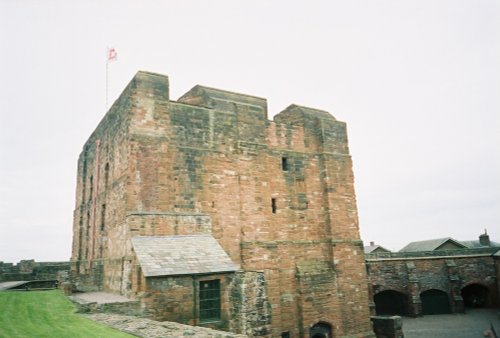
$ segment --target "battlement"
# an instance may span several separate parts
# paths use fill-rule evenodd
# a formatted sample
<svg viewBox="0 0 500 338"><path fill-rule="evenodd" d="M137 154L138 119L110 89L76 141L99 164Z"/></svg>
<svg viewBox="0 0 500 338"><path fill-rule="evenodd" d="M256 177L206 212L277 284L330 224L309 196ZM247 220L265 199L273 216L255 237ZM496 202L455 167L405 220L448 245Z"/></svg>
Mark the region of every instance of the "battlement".
<svg viewBox="0 0 500 338"><path fill-rule="evenodd" d="M337 121L330 113L326 111L294 104L292 104L274 117L274 121L280 123L292 123L297 120L302 121L308 119L324 119L333 121Z"/></svg>
<svg viewBox="0 0 500 338"><path fill-rule="evenodd" d="M243 111L251 111L257 119L263 118L267 119L268 109L267 99L252 95L199 85L196 85L183 95L176 101L171 102L179 103L227 112L231 112L235 113ZM151 98L169 100L169 80L168 76L150 72L140 71L139 70L126 88L141 92ZM278 123L292 123L296 121L319 119L333 121L337 121L329 112L315 108L307 107L295 104L292 104L274 117L274 121Z"/></svg>
<svg viewBox="0 0 500 338"><path fill-rule="evenodd" d="M266 99L250 95L233 92L199 85L197 85L189 91L180 98L179 98L177 102L219 110L236 112L237 106L248 106L252 110L263 113L267 118L267 101Z"/></svg>
<svg viewBox="0 0 500 338"><path fill-rule="evenodd" d="M169 100L170 95L169 92L169 80L168 76L151 72L142 71L138 71L127 87L131 87L133 89L138 89L148 96L156 99L160 99Z"/></svg>

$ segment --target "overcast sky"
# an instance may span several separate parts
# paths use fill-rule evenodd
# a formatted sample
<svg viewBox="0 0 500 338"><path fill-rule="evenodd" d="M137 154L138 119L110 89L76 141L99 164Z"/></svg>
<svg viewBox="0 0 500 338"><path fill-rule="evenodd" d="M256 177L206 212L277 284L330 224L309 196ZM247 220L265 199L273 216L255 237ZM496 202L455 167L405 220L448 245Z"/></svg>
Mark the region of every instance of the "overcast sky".
<svg viewBox="0 0 500 338"><path fill-rule="evenodd" d="M334 1L46 1L0 0L0 261L12 262L32 258L38 261L70 259L77 159L83 145L105 113L106 46L116 47L119 59L109 66L109 98L113 102L139 69L169 75L172 99L176 100L193 86L199 84L268 98L269 119L292 103L323 109L347 123L351 154L353 158L361 235L365 243L373 241L391 250L398 250L411 241L447 237L463 240L474 240L487 228L492 240L500 241L500 2L496 0Z"/></svg>

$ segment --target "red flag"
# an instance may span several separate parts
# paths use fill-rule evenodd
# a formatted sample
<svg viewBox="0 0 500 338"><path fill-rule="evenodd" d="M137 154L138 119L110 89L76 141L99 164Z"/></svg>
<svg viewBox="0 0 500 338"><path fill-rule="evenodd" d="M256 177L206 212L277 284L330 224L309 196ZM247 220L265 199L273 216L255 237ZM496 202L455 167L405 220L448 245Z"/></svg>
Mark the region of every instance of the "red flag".
<svg viewBox="0 0 500 338"><path fill-rule="evenodd" d="M115 48L108 48L107 55L107 62L117 61L117 52Z"/></svg>

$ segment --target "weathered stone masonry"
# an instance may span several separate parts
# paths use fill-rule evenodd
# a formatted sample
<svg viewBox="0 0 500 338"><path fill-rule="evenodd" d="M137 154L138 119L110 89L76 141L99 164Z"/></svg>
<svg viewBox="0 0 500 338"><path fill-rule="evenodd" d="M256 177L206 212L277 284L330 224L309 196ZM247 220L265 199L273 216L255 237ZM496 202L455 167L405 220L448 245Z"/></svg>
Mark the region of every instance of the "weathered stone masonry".
<svg viewBox="0 0 500 338"><path fill-rule="evenodd" d="M78 161L78 176L73 233L72 268L75 286L83 290L104 290L122 294L141 301L145 312L154 318L223 329L255 336L309 337L315 335L372 337L369 317L367 283L363 249L359 234L351 158L348 149L345 123L338 121L325 111L292 105L268 121L266 99L200 86L196 86L177 101L170 101L167 76L138 72L86 143ZM130 240L136 236L150 236L196 236L206 233L215 238L235 266L234 271L218 271L216 266L207 274L192 253L189 262L199 273L147 276L143 269L153 267L147 257L170 259L161 248L147 255ZM220 319L208 323L200 321L200 287L209 285L211 280L219 281L220 289ZM169 272L168 261L162 268ZM184 251L193 249L188 245Z"/></svg>
<svg viewBox="0 0 500 338"><path fill-rule="evenodd" d="M456 313L464 313L464 307L477 306L495 307L499 304L498 281L498 268L495 264L494 254L499 248L487 248L448 250L441 251L385 253L371 254L366 255L370 293L370 299L376 300L370 304L373 314L384 310L402 315L417 316L424 314L430 314L434 311ZM439 307L439 298L445 297L444 301L445 309ZM435 308L425 309L425 299ZM481 298L477 303L473 305L473 297ZM432 292L429 297L424 297L426 293ZM400 301L400 308L396 305ZM379 301L377 305L377 296Z"/></svg>
<svg viewBox="0 0 500 338"><path fill-rule="evenodd" d="M15 281L53 280L57 280L59 273L70 271L70 262L36 262L33 260L21 260L19 263L15 264L0 261L0 282Z"/></svg>

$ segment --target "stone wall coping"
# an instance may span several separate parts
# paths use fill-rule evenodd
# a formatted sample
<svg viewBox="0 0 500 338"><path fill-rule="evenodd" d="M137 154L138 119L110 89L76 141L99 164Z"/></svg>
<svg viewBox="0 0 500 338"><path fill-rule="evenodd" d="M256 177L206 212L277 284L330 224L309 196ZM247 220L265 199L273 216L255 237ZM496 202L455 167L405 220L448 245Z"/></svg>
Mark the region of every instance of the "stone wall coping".
<svg viewBox="0 0 500 338"><path fill-rule="evenodd" d="M473 254L469 255L459 255L449 256L451 255L445 256L433 256L415 257L383 258L366 258L365 260L368 262L389 261L404 261L411 260L409 261L418 260L430 260L445 259L449 259L450 257L457 258L464 258L485 257L490 257L493 255L489 254Z"/></svg>
<svg viewBox="0 0 500 338"><path fill-rule="evenodd" d="M397 258L395 259L410 258L423 257L427 258L436 257L448 257L471 256L491 256L500 249L497 247L483 247L481 248L469 248L449 250L415 251L417 252L389 252L369 253L365 253L367 259L388 259Z"/></svg>

